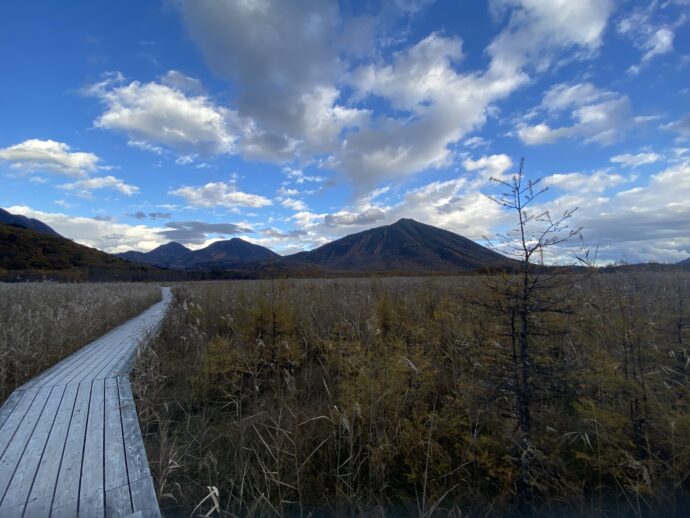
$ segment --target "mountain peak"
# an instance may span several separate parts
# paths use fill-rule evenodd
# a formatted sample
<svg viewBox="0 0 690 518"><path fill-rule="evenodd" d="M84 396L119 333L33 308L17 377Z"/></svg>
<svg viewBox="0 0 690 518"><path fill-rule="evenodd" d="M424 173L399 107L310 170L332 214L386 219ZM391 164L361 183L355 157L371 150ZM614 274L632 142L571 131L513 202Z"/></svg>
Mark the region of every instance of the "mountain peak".
<svg viewBox="0 0 690 518"><path fill-rule="evenodd" d="M160 251L172 251L187 252L191 250L186 247L178 242L173 241L159 246L153 250Z"/></svg>
<svg viewBox="0 0 690 518"><path fill-rule="evenodd" d="M396 221L393 225L416 224L421 224L421 223L411 218L400 218L400 219Z"/></svg>
<svg viewBox="0 0 690 518"><path fill-rule="evenodd" d="M0 209L0 223L37 231L55 236L60 236L57 232L49 226L41 221L33 218L29 218L21 215L15 215L1 208Z"/></svg>
<svg viewBox="0 0 690 518"><path fill-rule="evenodd" d="M468 271L487 266L497 266L508 263L509 259L466 238L449 231L416 221L410 218L402 218L395 223L374 228L346 236L309 252L296 254L287 260L291 262L316 265L331 270L352 271L460 272Z"/></svg>

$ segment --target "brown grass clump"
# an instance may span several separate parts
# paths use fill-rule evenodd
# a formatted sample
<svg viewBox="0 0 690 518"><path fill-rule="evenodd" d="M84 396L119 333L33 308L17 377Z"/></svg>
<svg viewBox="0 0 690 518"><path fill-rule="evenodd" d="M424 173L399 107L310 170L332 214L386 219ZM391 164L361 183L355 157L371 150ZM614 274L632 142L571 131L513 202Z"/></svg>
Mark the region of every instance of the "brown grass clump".
<svg viewBox="0 0 690 518"><path fill-rule="evenodd" d="M355 280L249 281L188 284L175 289L175 302L159 337L138 362L135 384L142 426L161 505L168 512L222 515L314 515L465 516L510 515L517 512L517 479L529 483L529 513L551 516L686 515L690 492L690 409L688 343L690 336L690 278L686 275L647 273L573 277L567 291L572 311L532 316L534 364L530 375L532 438L527 451L519 445L509 318L495 301L497 277Z"/></svg>
<svg viewBox="0 0 690 518"><path fill-rule="evenodd" d="M160 299L160 288L152 285L136 284L83 284L27 283L8 284L0 283L0 397L4 400L13 390L55 363L120 324L135 316Z"/></svg>

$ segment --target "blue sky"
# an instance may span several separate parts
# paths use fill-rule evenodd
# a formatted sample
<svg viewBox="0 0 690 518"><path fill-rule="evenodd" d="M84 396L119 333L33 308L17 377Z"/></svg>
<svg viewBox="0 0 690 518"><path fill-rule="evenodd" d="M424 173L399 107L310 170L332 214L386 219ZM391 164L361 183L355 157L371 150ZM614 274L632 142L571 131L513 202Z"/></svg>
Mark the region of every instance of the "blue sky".
<svg viewBox="0 0 690 518"><path fill-rule="evenodd" d="M578 206L572 220L603 261L678 261L690 253L690 1L526 0L455 1L427 0L331 1L327 0L39 1L8 3L0 20L0 207L41 219L69 238L107 251L148 250L173 239L196 249L214 240L238 236L285 254L308 249L347 234L409 217L465 235L480 242L505 228L512 219L485 196L496 191L489 177L508 178L524 156L528 178L540 178L549 189L538 206L556 214ZM564 247L557 255L565 257L574 250Z"/></svg>

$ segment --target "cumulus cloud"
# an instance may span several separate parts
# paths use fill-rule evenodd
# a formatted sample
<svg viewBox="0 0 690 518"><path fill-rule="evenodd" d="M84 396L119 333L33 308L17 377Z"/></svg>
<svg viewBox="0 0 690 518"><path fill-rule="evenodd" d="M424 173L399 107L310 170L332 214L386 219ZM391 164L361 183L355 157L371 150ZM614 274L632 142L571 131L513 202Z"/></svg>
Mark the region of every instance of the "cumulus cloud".
<svg viewBox="0 0 690 518"><path fill-rule="evenodd" d="M144 83L137 81L128 82L119 74L110 74L102 81L84 89L85 93L99 98L105 110L94 122L96 127L126 133L129 138L129 145L162 154L162 145L182 155L209 155L233 152L237 137L233 129L236 123L236 115L233 111L219 105L204 93L191 93L189 83L195 80L170 71L161 82ZM185 90L180 89L183 81Z"/></svg>
<svg viewBox="0 0 690 518"><path fill-rule="evenodd" d="M102 177L94 177L73 182L61 185L60 188L71 191L75 191L84 196L89 196L92 190L108 189L115 190L127 196L130 196L139 192L139 187L127 184L122 180L113 176L109 175Z"/></svg>
<svg viewBox="0 0 690 518"><path fill-rule="evenodd" d="M302 211L307 210L306 204L301 200L296 199L287 197L280 202L282 206L296 211Z"/></svg>
<svg viewBox="0 0 690 518"><path fill-rule="evenodd" d="M577 172L571 173L555 173L544 178L544 185L568 191L577 191L583 193L600 193L606 190L620 185L629 181L629 179L619 174L605 171L599 171L589 174Z"/></svg>
<svg viewBox="0 0 690 518"><path fill-rule="evenodd" d="M665 129L673 131L679 133L682 138L690 137L690 113L681 119L667 124L662 126Z"/></svg>
<svg viewBox="0 0 690 518"><path fill-rule="evenodd" d="M385 218L385 214L380 208L369 208L359 213L344 212L340 212L333 214L329 214L324 217L324 224L332 226L370 225Z"/></svg>
<svg viewBox="0 0 690 518"><path fill-rule="evenodd" d="M223 182L210 182L201 186L185 186L169 192L169 194L184 198L189 205L196 207L208 208L223 207L227 208L244 207L260 208L272 204L271 200L261 195L249 194L238 190L234 182L227 183Z"/></svg>
<svg viewBox="0 0 690 518"><path fill-rule="evenodd" d="M360 193L383 181L450 164L454 159L451 147L472 130L483 125L494 103L508 96L530 79L524 69L545 70L562 49L573 49L580 59L596 52L613 5L607 0L540 2L536 0L498 0L491 3L496 18L508 16L508 24L487 49L491 61L488 69L461 72L462 40L434 32L411 45L404 45L387 60L378 51L384 38L375 40L376 16L344 16L335 0L225 2L184 0L179 4L183 21L211 68L238 89L237 110L243 122L242 133L235 146L246 157L278 162L309 161L318 155L320 166L340 171ZM406 1L396 7L411 13L423 8L426 2ZM379 111L369 99L382 98L397 112Z"/></svg>
<svg viewBox="0 0 690 518"><path fill-rule="evenodd" d="M545 178L546 183L558 183L566 192L543 205L558 214L567 208L580 207L573 217L572 226L583 227L583 234L587 243L598 246L600 260L604 262L624 260L633 262L662 261L675 262L688 256L690 252L690 238L687 231L687 223L690 219L690 164L685 160L652 174L648 181L638 182L626 190L607 191L607 187L623 185L628 181L618 175L600 171L592 173L572 173L568 175L555 175Z"/></svg>
<svg viewBox="0 0 690 518"><path fill-rule="evenodd" d="M645 153L629 154L622 154L611 157L610 161L613 163L617 163L627 167L635 168L643 165L655 163L663 159L661 155L651 152L643 152Z"/></svg>
<svg viewBox="0 0 690 518"><path fill-rule="evenodd" d="M159 235L167 240L176 241L185 244L194 244L198 245L203 244L209 239L209 235L224 236L228 236L254 232L251 228L243 225L230 223L212 223L197 221L178 221L165 223L165 229L158 231Z"/></svg>
<svg viewBox="0 0 690 518"><path fill-rule="evenodd" d="M663 23L658 20L660 8L655 1L648 5L634 10L621 18L616 27L618 34L629 41L642 53L640 63L629 67L628 73L634 75L640 72L642 68L655 58L672 52L676 29L685 22L683 16L679 17L672 23Z"/></svg>
<svg viewBox="0 0 690 518"><path fill-rule="evenodd" d="M525 121L518 124L517 135L527 145L549 144L565 138L574 138L606 145L618 139L626 124L631 122L630 115L630 102L627 96L612 91L599 89L590 83L563 83L552 86L545 94L541 104L530 112L525 119L531 119L542 114L552 118L560 117L566 114L571 120L571 124L553 127L548 121L531 124Z"/></svg>
<svg viewBox="0 0 690 518"><path fill-rule="evenodd" d="M71 216L60 213L50 213L37 210L27 206L13 206L5 208L10 212L41 220L53 228L60 234L81 244L103 250L112 253L124 252L128 250L148 251L166 242L158 235L157 231L162 229L140 225L128 225L107 220L78 216Z"/></svg>
<svg viewBox="0 0 690 518"><path fill-rule="evenodd" d="M170 213L158 212L154 212L146 213L142 211L138 211L132 214L128 214L128 216L132 217L138 220L143 220L148 218L153 220L162 219L169 219L172 217Z"/></svg>
<svg viewBox="0 0 690 518"><path fill-rule="evenodd" d="M571 48L580 53L576 57L588 57L597 51L602 42L602 36L614 7L613 2L609 0L582 0L575 2L568 0L553 0L546 2L539 0L491 0L490 7L495 19L500 22L509 13L508 27L489 45L488 52L493 57L492 67L497 71L516 70L530 63L538 70L542 70L549 66L557 56L557 51L566 48Z"/></svg>
<svg viewBox="0 0 690 518"><path fill-rule="evenodd" d="M0 149L0 159L9 162L12 168L27 172L52 172L71 177L83 177L98 170L100 158L93 153L72 151L69 145L51 140L30 139L20 143Z"/></svg>
<svg viewBox="0 0 690 518"><path fill-rule="evenodd" d="M266 236L272 238L284 239L295 238L299 238L307 236L308 234L305 230L297 229L290 230L286 232L281 231L273 227L261 229L261 233Z"/></svg>
<svg viewBox="0 0 690 518"><path fill-rule="evenodd" d="M347 41L356 41L359 48L369 48L367 34L373 37L373 33L361 17L342 17L337 2L330 0L302 0L295 2L268 0L257 2L222 2L193 0L179 3L182 17L193 39L198 45L211 68L237 86L239 93L237 101L238 111L247 121L241 146L244 154L251 157L279 162L292 160L296 154L323 152L338 144L340 132L347 127L363 123L367 116L367 111L347 106L340 100L340 89L336 86L347 65L343 55L348 53Z"/></svg>

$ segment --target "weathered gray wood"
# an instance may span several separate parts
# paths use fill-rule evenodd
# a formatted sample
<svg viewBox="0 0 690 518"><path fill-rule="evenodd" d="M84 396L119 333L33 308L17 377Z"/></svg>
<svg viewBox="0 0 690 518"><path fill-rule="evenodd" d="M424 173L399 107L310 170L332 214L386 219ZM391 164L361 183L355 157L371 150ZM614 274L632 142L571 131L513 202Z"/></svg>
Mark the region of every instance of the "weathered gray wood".
<svg viewBox="0 0 690 518"><path fill-rule="evenodd" d="M24 391L16 390L18 391L13 392L0 409L0 427L1 429L7 419L23 396Z"/></svg>
<svg viewBox="0 0 690 518"><path fill-rule="evenodd" d="M104 500L104 414L105 407L104 400L104 380L92 380L91 393L84 446L84 450L81 473L81 480L79 496L80 500L79 512L87 516L99 516L103 514L105 505Z"/></svg>
<svg viewBox="0 0 690 518"><path fill-rule="evenodd" d="M53 508L61 508L67 506L69 511L73 505L76 513L76 506L79 496L79 484L81 476L81 469L89 404L91 393L91 383L79 384L75 403L62 455L57 482L54 493Z"/></svg>
<svg viewBox="0 0 690 518"><path fill-rule="evenodd" d="M12 508L26 504L42 457L56 418L64 393L65 387L53 387L45 406L22 455L0 506L0 513L7 508Z"/></svg>
<svg viewBox="0 0 690 518"><path fill-rule="evenodd" d="M114 378L105 379L105 489L106 491L128 485L128 478L127 467L119 398L118 380Z"/></svg>
<svg viewBox="0 0 690 518"><path fill-rule="evenodd" d="M107 490L105 494L105 501L106 505L105 512L106 517L117 517L126 516L132 513L132 506L129 483L125 483L123 486Z"/></svg>
<svg viewBox="0 0 690 518"><path fill-rule="evenodd" d="M150 338L160 326L171 298L170 290L164 287L162 300L138 316L88 345L28 382L12 394L0 409L0 516L52 517L69 516L160 516L127 372L131 369L139 346Z"/></svg>
<svg viewBox="0 0 690 518"><path fill-rule="evenodd" d="M161 514L157 502L152 477L147 477L130 483L133 507L135 512L139 511L147 518L160 518Z"/></svg>
<svg viewBox="0 0 690 518"><path fill-rule="evenodd" d="M3 455L14 436L17 429L23 420L25 415L37 394L37 390L28 390L21 393L21 397L11 414L8 417L2 427L2 432L0 435L0 455Z"/></svg>
<svg viewBox="0 0 690 518"><path fill-rule="evenodd" d="M46 387L39 390L28 411L25 415L12 440L5 451L0 460L0 501L4 499L8 487L11 479L14 475L29 440L39 420L41 414L47 402L52 389L51 387Z"/></svg>
<svg viewBox="0 0 690 518"><path fill-rule="evenodd" d="M118 379L124 441L130 483L150 476L151 474L145 451L138 420L133 396L129 379L122 377Z"/></svg>
<svg viewBox="0 0 690 518"><path fill-rule="evenodd" d="M27 504L27 513L34 512L38 516L46 504L49 511L57 481L66 441L79 387L78 385L67 385L65 389L59 409L38 468Z"/></svg>

